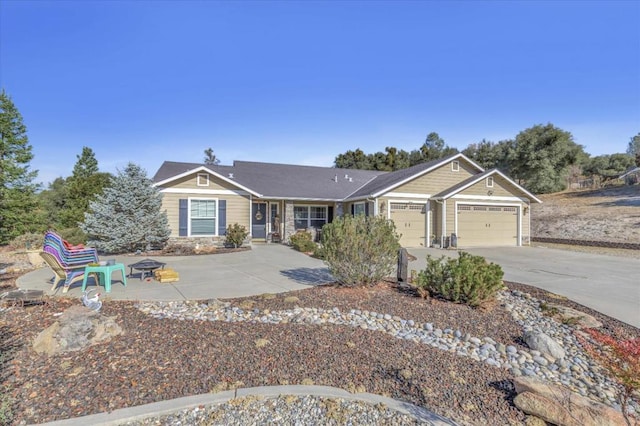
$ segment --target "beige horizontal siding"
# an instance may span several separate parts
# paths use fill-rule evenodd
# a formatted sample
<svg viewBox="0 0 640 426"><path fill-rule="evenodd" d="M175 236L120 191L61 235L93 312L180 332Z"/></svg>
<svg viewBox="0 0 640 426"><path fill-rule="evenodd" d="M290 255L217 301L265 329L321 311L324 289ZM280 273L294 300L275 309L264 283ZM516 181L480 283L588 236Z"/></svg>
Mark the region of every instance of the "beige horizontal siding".
<svg viewBox="0 0 640 426"><path fill-rule="evenodd" d="M438 193L459 183L479 172L464 160L460 159L458 171L452 171L450 162L430 172L392 190L395 193L428 194L433 195Z"/></svg>
<svg viewBox="0 0 640 426"><path fill-rule="evenodd" d="M197 186L197 173L192 174L181 178L174 181L169 185L165 185L165 187L178 188L182 189L221 190L232 190L236 191L240 189L238 187L219 178L209 174L209 186Z"/></svg>
<svg viewBox="0 0 640 426"><path fill-rule="evenodd" d="M498 175L493 175L493 187L488 187L486 178L460 192L459 195L476 195L487 196L489 191L491 191L493 196L504 196L519 197L523 195L522 192L515 187L502 177Z"/></svg>
<svg viewBox="0 0 640 426"><path fill-rule="evenodd" d="M250 229L249 223L250 211L249 196L224 196L219 199L226 199L226 222L227 226L236 223L246 227L249 231Z"/></svg>

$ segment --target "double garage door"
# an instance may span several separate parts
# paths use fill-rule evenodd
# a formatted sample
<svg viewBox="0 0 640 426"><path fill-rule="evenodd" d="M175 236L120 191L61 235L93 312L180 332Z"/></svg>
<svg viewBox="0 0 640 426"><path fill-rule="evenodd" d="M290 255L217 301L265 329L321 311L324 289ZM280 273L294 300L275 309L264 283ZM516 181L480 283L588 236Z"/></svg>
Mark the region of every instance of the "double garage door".
<svg viewBox="0 0 640 426"><path fill-rule="evenodd" d="M457 204L457 246L462 247L487 246L518 246L518 207L513 206ZM391 218L395 224L397 232L401 235L400 244L404 247L420 247L425 245L427 224L426 205L419 203L391 203L390 208Z"/></svg>
<svg viewBox="0 0 640 426"><path fill-rule="evenodd" d="M518 246L518 208L513 206L481 205L462 205L458 204L457 210L458 246L462 247L485 246Z"/></svg>

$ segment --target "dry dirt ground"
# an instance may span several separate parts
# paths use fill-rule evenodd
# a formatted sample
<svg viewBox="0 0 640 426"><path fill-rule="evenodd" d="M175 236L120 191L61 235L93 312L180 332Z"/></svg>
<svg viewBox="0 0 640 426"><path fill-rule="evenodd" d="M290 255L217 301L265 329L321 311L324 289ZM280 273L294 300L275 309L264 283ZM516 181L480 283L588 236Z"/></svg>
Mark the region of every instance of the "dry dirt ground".
<svg viewBox="0 0 640 426"><path fill-rule="evenodd" d="M544 202L540 204L532 204L531 212L532 237L544 237L619 242L628 243L640 243L640 184L631 186L622 186L599 189L556 193L538 196Z"/></svg>

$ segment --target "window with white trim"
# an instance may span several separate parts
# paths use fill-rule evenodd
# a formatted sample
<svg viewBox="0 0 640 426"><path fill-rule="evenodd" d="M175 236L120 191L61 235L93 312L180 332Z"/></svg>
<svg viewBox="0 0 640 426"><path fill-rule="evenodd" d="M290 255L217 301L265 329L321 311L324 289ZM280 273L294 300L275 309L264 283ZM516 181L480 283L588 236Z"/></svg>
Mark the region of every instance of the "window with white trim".
<svg viewBox="0 0 640 426"><path fill-rule="evenodd" d="M295 229L322 228L328 221L328 210L327 206L304 206L294 205L294 223Z"/></svg>
<svg viewBox="0 0 640 426"><path fill-rule="evenodd" d="M190 215L190 236L203 236L216 235L217 228L217 200L205 199L190 199L190 205L189 209Z"/></svg>
<svg viewBox="0 0 640 426"><path fill-rule="evenodd" d="M355 203L353 206L353 215L356 216L360 214L365 215L366 213L366 209L364 201L359 203Z"/></svg>
<svg viewBox="0 0 640 426"><path fill-rule="evenodd" d="M487 177L486 180L486 186L489 187L493 187L494 181L493 177Z"/></svg>
<svg viewBox="0 0 640 426"><path fill-rule="evenodd" d="M459 171L459 161L455 160L451 162L451 170L456 172Z"/></svg>
<svg viewBox="0 0 640 426"><path fill-rule="evenodd" d="M197 176L197 186L209 186L209 175L205 173L198 173Z"/></svg>

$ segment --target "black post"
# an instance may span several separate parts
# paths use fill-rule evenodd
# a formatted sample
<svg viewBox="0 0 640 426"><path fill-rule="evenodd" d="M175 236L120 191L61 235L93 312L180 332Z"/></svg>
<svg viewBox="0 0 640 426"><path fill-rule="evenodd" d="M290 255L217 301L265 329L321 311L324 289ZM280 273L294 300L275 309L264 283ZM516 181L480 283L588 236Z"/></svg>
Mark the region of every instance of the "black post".
<svg viewBox="0 0 640 426"><path fill-rule="evenodd" d="M401 248L398 253L397 282L408 283L408 253L405 248Z"/></svg>

